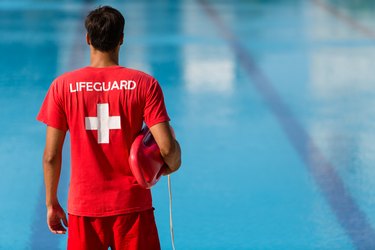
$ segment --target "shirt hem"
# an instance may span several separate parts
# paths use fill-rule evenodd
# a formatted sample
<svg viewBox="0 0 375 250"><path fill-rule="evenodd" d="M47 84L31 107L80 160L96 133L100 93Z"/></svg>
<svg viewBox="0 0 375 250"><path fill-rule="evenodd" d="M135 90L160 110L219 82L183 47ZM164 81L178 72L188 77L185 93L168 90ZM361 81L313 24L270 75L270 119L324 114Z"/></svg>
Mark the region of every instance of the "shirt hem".
<svg viewBox="0 0 375 250"><path fill-rule="evenodd" d="M52 127L56 129L63 130L61 131L67 132L69 129L64 126L57 125L56 123L51 122L47 122L45 119L37 117L36 120L43 123L48 126Z"/></svg>
<svg viewBox="0 0 375 250"><path fill-rule="evenodd" d="M159 123L165 122L169 122L170 120L170 118L168 117L162 117L164 118L160 118L147 123L146 121L146 125L150 128L155 125Z"/></svg>

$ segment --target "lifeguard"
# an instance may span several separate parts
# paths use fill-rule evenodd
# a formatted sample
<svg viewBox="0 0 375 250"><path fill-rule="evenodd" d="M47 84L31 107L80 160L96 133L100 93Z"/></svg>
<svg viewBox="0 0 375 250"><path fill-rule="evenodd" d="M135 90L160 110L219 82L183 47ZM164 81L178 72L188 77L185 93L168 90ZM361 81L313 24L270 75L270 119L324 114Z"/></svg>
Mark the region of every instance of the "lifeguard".
<svg viewBox="0 0 375 250"><path fill-rule="evenodd" d="M64 235L69 222L67 250L108 250L108 248L120 250L160 250L160 244L154 216L151 191L139 185L129 166L128 159L132 143L140 132L144 123L148 126L153 137L160 151L160 156L165 163L164 174L170 174L178 170L181 164L181 152L179 144L174 138L169 123L170 119L167 112L161 87L155 78L141 71L124 67L119 65L119 50L123 42L124 18L119 11L108 6L102 6L90 12L85 22L87 32L86 41L90 48L90 65L58 76L51 84L39 113L37 119L47 125L46 144L43 159L44 176L46 192L47 224L51 232ZM61 168L63 143L68 131L70 135L71 155L71 170L68 200L68 218L58 199L57 193Z"/></svg>
<svg viewBox="0 0 375 250"><path fill-rule="evenodd" d="M136 88L137 84L135 81L131 80L114 80L116 81L102 82L80 82L70 83L69 85L70 89L69 87L71 93L75 92L79 92L84 90L87 91L96 91L98 92L116 90L133 90Z"/></svg>

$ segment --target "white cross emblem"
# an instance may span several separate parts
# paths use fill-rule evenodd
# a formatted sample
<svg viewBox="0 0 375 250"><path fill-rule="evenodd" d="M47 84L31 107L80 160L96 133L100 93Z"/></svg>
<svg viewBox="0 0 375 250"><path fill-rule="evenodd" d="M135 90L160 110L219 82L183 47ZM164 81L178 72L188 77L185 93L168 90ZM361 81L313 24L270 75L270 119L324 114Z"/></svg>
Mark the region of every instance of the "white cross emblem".
<svg viewBox="0 0 375 250"><path fill-rule="evenodd" d="M109 133L110 129L121 129L121 127L120 116L109 116L109 107L108 103L104 103L106 104L97 104L97 117L85 117L85 126L86 130L98 130L98 143L109 143Z"/></svg>

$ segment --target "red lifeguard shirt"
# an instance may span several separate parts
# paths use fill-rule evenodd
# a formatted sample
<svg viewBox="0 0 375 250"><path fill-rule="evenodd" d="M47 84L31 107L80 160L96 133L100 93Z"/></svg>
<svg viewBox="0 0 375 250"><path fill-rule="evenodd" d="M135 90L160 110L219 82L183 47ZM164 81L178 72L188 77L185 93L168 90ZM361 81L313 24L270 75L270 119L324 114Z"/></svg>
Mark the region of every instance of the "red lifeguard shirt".
<svg viewBox="0 0 375 250"><path fill-rule="evenodd" d="M64 74L54 80L43 103L37 119L49 126L65 131L69 130L71 143L71 176L68 200L68 212L73 215L84 216L108 216L145 210L152 207L151 191L139 186L131 172L128 161L129 152L132 143L140 131L144 122L149 127L161 122L169 121L162 91L157 81L152 77L139 71L119 66L109 66L111 67L99 68L87 67Z"/></svg>

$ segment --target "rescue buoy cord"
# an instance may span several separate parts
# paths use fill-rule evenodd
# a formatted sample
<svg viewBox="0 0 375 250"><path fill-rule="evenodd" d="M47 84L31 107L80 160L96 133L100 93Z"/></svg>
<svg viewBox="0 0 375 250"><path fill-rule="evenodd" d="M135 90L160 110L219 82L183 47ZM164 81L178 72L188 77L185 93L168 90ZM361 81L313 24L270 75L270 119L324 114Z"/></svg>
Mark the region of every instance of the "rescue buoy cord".
<svg viewBox="0 0 375 250"><path fill-rule="evenodd" d="M168 185L169 197L169 201L170 223L170 232L171 236L172 250L175 250L174 237L173 225L172 210L172 197L171 182L171 178L169 174L168 176Z"/></svg>

